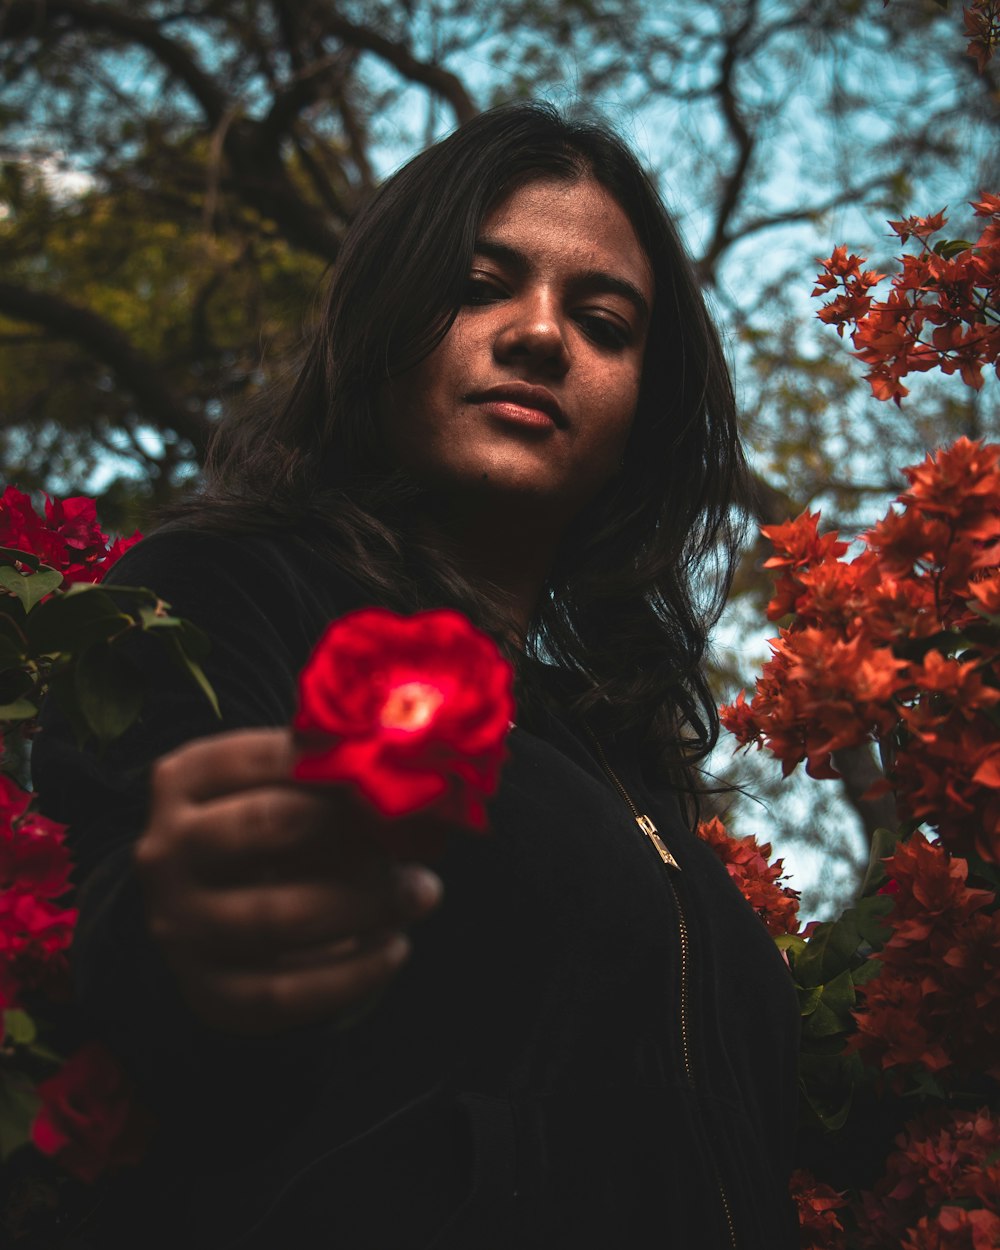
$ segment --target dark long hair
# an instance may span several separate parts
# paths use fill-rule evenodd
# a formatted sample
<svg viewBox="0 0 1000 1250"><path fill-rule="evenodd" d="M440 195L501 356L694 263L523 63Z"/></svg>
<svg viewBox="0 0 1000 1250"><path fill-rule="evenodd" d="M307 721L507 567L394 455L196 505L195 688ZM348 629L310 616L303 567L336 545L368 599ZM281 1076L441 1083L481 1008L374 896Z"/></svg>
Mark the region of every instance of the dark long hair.
<svg viewBox="0 0 1000 1250"><path fill-rule="evenodd" d="M724 354L688 258L655 188L623 142L601 123L569 121L544 104L516 104L486 112L415 158L384 183L353 224L336 264L320 326L302 362L281 389L221 421L209 450L204 491L186 510L188 518L232 528L293 527L331 550L344 568L390 606L407 611L448 602L503 640L508 632L502 606L488 588L468 580L413 522L417 490L383 462L373 405L382 383L424 359L445 336L460 307L480 223L494 204L534 179L591 177L608 189L628 216L653 269L655 293L639 402L621 473L578 517L561 545L523 655L513 654L524 688L539 656L575 678L575 712L598 715L618 729L640 729L652 759L697 761L714 746L719 721L703 670L707 635L725 599L737 538L736 509L745 488L745 465L736 427L734 397Z"/></svg>

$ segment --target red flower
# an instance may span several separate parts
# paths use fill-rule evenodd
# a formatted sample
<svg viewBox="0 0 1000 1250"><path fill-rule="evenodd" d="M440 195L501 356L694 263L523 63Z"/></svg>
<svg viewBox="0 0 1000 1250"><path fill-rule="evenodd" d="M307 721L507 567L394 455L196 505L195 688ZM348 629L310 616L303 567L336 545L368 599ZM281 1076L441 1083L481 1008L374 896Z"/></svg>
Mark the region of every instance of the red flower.
<svg viewBox="0 0 1000 1250"><path fill-rule="evenodd" d="M753 836L735 837L729 834L719 819L699 822L697 835L709 845L726 867L730 876L772 935L798 932L799 893L781 884L783 861L779 859L770 864L771 844L758 844Z"/></svg>
<svg viewBox="0 0 1000 1250"><path fill-rule="evenodd" d="M818 1181L807 1171L800 1169L792 1173L790 1180L790 1190L798 1211L801 1250L839 1250L846 1245L843 1226L836 1212L847 1205L846 1198L824 1183Z"/></svg>
<svg viewBox="0 0 1000 1250"><path fill-rule="evenodd" d="M351 613L330 624L300 675L300 704L293 721L301 751L292 775L308 782L350 782L384 818L418 814L480 830L486 828L485 800L497 787L505 736L514 712L511 669L489 637L474 628L462 614L444 608L403 618L385 609L373 608ZM384 839L398 853L404 831L385 826Z"/></svg>
<svg viewBox="0 0 1000 1250"><path fill-rule="evenodd" d="M900 1245L916 1250L958 1250L959 1246L977 1250L997 1245L985 1233L995 1237L1000 1228L1000 1123L988 1107L973 1112L936 1109L913 1120L895 1140L896 1149L888 1158L885 1173L872 1190L861 1195L863 1246L868 1250L899 1250Z"/></svg>
<svg viewBox="0 0 1000 1250"><path fill-rule="evenodd" d="M65 827L29 810L30 796L0 773L0 1009L17 1006L23 990L55 983L66 973L65 953L70 944L77 916L76 909L61 907L56 901L69 887L70 859L64 843Z"/></svg>
<svg viewBox="0 0 1000 1250"><path fill-rule="evenodd" d="M56 1074L37 1086L42 1105L32 1126L32 1142L41 1152L56 1159L69 1173L91 1183L104 1173L137 1163L144 1152L152 1126L149 1115L134 1102L132 1084L112 1054L100 1043L92 1042L77 1051Z"/></svg>
<svg viewBox="0 0 1000 1250"><path fill-rule="evenodd" d="M954 1069L1000 1074L1000 912L988 910L996 904L993 892L967 886L968 863L931 844L917 831L885 863L894 885L893 908L887 919L892 933L876 957L882 972L859 991L863 1003L854 1012L858 1030L847 1045L882 1070L914 1064L949 1078Z"/></svg>
<svg viewBox="0 0 1000 1250"><path fill-rule="evenodd" d="M82 496L56 500L45 497L45 519L38 516L28 495L9 485L0 497L0 545L36 555L43 563L63 573L65 584L77 582L99 582L114 562L142 537L138 532L130 538L119 538L108 548L108 538L99 527L94 499Z"/></svg>

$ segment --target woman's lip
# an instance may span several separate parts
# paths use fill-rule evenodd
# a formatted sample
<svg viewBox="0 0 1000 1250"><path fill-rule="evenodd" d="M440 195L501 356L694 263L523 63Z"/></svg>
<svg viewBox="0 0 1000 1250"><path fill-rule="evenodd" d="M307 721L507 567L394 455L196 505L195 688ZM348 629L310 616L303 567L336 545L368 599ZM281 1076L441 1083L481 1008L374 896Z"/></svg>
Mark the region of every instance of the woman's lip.
<svg viewBox="0 0 1000 1250"><path fill-rule="evenodd" d="M542 431L556 429L556 423L553 417L545 411L508 400L483 400L477 402L477 406L489 416L504 422Z"/></svg>

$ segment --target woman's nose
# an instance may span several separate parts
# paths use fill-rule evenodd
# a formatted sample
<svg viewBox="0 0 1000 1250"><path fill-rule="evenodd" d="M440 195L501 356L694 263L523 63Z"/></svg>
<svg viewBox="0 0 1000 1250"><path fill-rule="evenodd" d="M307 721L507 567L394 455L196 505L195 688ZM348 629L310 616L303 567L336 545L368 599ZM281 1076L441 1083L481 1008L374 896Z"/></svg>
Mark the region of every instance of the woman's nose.
<svg viewBox="0 0 1000 1250"><path fill-rule="evenodd" d="M510 302L507 306L510 314L497 333L494 343L494 353L498 362L507 363L522 360L545 366L551 371L560 375L566 372L569 362L563 324L557 306L544 292Z"/></svg>

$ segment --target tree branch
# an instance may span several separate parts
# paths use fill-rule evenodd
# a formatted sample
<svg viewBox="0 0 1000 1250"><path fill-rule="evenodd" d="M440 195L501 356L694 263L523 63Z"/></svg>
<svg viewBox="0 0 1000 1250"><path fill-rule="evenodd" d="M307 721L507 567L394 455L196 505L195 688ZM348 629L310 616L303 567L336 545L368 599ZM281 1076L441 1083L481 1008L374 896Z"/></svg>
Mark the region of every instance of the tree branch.
<svg viewBox="0 0 1000 1250"><path fill-rule="evenodd" d="M419 60L403 45L392 41L370 28L353 23L336 14L329 13L324 16L323 26L325 33L335 36L347 45L372 52L392 66L404 78L424 85L439 95L450 104L459 124L470 121L479 111L462 82L456 75L440 66Z"/></svg>
<svg viewBox="0 0 1000 1250"><path fill-rule="evenodd" d="M871 747L866 744L833 752L833 761L842 779L842 790L844 797L860 818L869 846L876 828L897 829L898 821L895 802L891 792L875 798L866 797L867 791L884 776L875 761Z"/></svg>
<svg viewBox="0 0 1000 1250"><path fill-rule="evenodd" d="M105 32L142 46L152 53L171 74L184 84L201 108L209 125L216 126L226 112L229 102L213 80L202 70L187 47L163 35L157 22L128 13L124 8L81 0L9 0L0 10L0 39L8 40L39 35L62 18L80 30Z"/></svg>
<svg viewBox="0 0 1000 1250"><path fill-rule="evenodd" d="M42 326L54 337L74 342L113 371L120 381L134 395L146 418L159 428L172 431L191 442L199 459L203 456L209 432L209 424L205 417L189 409L180 395L175 392L154 361L137 349L117 326L91 311L54 295L0 281L0 313L12 319Z"/></svg>
<svg viewBox="0 0 1000 1250"><path fill-rule="evenodd" d="M713 235L696 267L703 283L708 284L713 281L717 262L726 246L726 234L729 221L738 206L744 187L756 141L742 117L734 89L733 82L742 43L749 32L756 16L757 0L748 0L745 17L738 27L727 36L719 76L714 93L718 96L724 117L731 136L736 145L736 162L724 182L715 220Z"/></svg>

